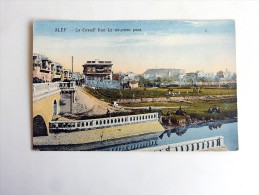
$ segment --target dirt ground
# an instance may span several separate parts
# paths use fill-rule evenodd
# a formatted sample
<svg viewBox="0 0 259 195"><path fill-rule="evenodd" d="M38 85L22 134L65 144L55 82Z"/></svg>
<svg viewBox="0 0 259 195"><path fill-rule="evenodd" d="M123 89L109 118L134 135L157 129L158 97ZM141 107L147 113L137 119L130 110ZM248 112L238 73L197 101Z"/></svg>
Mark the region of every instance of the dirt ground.
<svg viewBox="0 0 259 195"><path fill-rule="evenodd" d="M67 120L66 115L70 118L76 118L74 119L84 116L92 116L103 115L107 113L107 109L108 109L110 113L117 112L125 112L124 108L118 107L114 107L110 106L107 102L102 101L89 94L83 90L84 89L79 87L77 88L76 89L75 96L75 100L73 104L72 111L72 115L70 112L70 94L62 94L61 97L61 103L60 110L61 116L58 117L58 120Z"/></svg>

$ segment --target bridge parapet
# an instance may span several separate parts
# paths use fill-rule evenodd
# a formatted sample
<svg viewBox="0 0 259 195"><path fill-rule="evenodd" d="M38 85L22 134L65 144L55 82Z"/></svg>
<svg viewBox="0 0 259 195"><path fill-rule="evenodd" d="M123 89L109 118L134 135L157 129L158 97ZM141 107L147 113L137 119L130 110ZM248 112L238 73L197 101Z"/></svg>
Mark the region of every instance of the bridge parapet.
<svg viewBox="0 0 259 195"><path fill-rule="evenodd" d="M157 113L153 113L134 115L123 116L92 119L85 120L71 121L51 121L49 125L51 125L49 127L52 132L60 132L65 131L69 132L70 131L87 130L103 128L115 126L128 125L126 124L142 123L147 122L158 121L158 113L156 112Z"/></svg>
<svg viewBox="0 0 259 195"><path fill-rule="evenodd" d="M150 151L169 151L167 152L174 151L198 151L207 150L213 148L221 147L224 146L224 137L222 136L215 136L217 137L212 137L201 139L183 142L172 144L154 147L152 148L141 149L143 150Z"/></svg>
<svg viewBox="0 0 259 195"><path fill-rule="evenodd" d="M33 94L34 98L36 96L45 94L55 92L55 91L59 91L60 90L59 83L34 83L33 86Z"/></svg>
<svg viewBox="0 0 259 195"><path fill-rule="evenodd" d="M157 139L159 138L150 138L152 139L143 140L131 143L127 143L122 145L114 146L112 146L102 149L99 150L106 151L123 151L138 150L142 149L146 147L153 147L157 146Z"/></svg>
<svg viewBox="0 0 259 195"><path fill-rule="evenodd" d="M59 82L59 86L61 90L64 89L75 89L76 87L76 83L74 82Z"/></svg>
<svg viewBox="0 0 259 195"><path fill-rule="evenodd" d="M70 90L74 91L76 87L75 82L55 82L51 83L52 82L48 83L34 83L33 86L33 100L36 100L43 97L50 95L54 93L61 92L63 90Z"/></svg>

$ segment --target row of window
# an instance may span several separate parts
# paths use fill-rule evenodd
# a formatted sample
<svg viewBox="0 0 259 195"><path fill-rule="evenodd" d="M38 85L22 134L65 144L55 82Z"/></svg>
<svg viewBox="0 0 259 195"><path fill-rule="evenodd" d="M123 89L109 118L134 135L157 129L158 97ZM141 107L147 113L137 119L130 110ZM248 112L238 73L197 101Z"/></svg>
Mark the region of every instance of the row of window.
<svg viewBox="0 0 259 195"><path fill-rule="evenodd" d="M103 72L101 71L107 72L111 71L111 68L106 67L102 68L91 67L87 67L87 71L90 72L100 71Z"/></svg>

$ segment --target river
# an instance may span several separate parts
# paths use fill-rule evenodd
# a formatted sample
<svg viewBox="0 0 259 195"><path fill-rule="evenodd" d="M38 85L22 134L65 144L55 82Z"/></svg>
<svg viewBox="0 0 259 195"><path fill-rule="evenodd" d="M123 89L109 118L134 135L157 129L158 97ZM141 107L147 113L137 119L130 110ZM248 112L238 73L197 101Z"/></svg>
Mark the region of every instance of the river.
<svg viewBox="0 0 259 195"><path fill-rule="evenodd" d="M230 120L226 120L213 122L209 122L200 124L193 124L188 126L184 126L172 129L166 130L163 132L146 134L137 136L98 142L85 144L62 145L54 146L35 146L35 149L44 150L60 150L75 151L79 150L84 151L127 151L148 148L152 149L152 147L160 146L177 143L200 139L212 137L223 136L225 145L229 151L233 151L238 150L238 142L237 121L235 118Z"/></svg>
<svg viewBox="0 0 259 195"><path fill-rule="evenodd" d="M226 121L209 122L201 124L197 124L193 125L180 127L164 131L163 133L158 133L150 134L147 136L138 136L131 139L131 142L128 142L125 140L124 144L117 144L113 146L107 146L93 149L96 150L107 150L111 151L124 150L133 150L143 148L166 145L171 144L194 140L212 137L223 136L225 145L229 151L233 151L238 150L238 143L237 120L224 120ZM147 143L148 140L151 140L148 144L140 144L143 143ZM156 140L155 145L152 140ZM123 143L123 140L120 141ZM122 146L125 145L125 147Z"/></svg>

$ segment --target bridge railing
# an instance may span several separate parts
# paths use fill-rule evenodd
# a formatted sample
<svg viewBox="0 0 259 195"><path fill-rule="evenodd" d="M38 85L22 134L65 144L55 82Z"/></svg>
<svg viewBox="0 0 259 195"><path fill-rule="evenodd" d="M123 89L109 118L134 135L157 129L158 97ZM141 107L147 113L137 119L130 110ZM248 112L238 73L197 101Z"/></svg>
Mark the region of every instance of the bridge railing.
<svg viewBox="0 0 259 195"><path fill-rule="evenodd" d="M159 138L152 138L150 139L138 141L132 143L128 143L121 145L108 147L103 149L99 149L102 151L123 151L138 150L148 147L153 147L157 146L157 139Z"/></svg>
<svg viewBox="0 0 259 195"><path fill-rule="evenodd" d="M159 146L152 148L143 149L143 150L160 151L197 151L210 149L219 147L224 146L224 137L222 136L215 136L217 137L212 137L196 140L195 140L184 142L174 144Z"/></svg>
<svg viewBox="0 0 259 195"><path fill-rule="evenodd" d="M33 96L42 95L53 92L64 89L75 89L76 87L76 86L75 82L50 82L48 83L34 83L33 86Z"/></svg>
<svg viewBox="0 0 259 195"><path fill-rule="evenodd" d="M154 121L158 121L158 113L150 113L146 114L132 115L124 116L112 117L93 119L84 120L72 121L51 121L49 125L50 130L54 132L63 131L68 131L85 130L96 129L108 127L124 125L137 123L141 123Z"/></svg>
<svg viewBox="0 0 259 195"><path fill-rule="evenodd" d="M33 86L33 96L41 95L49 93L60 90L59 83L34 83Z"/></svg>

